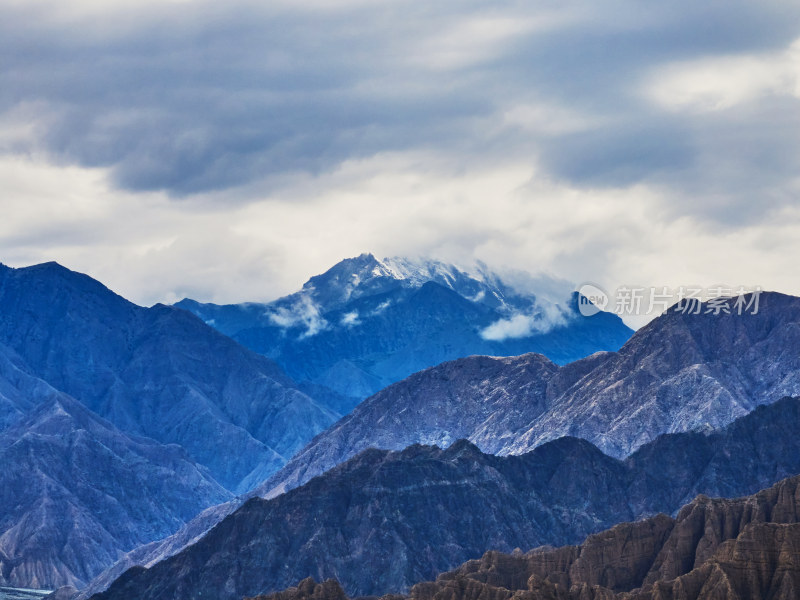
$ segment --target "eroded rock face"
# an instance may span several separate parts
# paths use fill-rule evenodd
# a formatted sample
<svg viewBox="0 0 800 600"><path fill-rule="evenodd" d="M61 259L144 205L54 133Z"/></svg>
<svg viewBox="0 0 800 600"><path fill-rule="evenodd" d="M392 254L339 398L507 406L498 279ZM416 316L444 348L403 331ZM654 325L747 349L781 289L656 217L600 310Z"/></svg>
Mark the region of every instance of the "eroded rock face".
<svg viewBox="0 0 800 600"><path fill-rule="evenodd" d="M514 556L493 552L441 576L434 582L417 584L409 595L416 600L475 600L496 595L498 589L507 590L507 597L539 599L556 598L567 600L601 599L632 600L710 600L720 598L761 598L773 600L790 600L796 598L800 579L800 477L793 477L748 498L729 500L700 497L682 509L674 520L662 515L634 523L621 524L603 533L591 536L581 545Z"/></svg>
<svg viewBox="0 0 800 600"><path fill-rule="evenodd" d="M745 526L736 538L723 542L710 557L693 570L672 580L655 580L641 590L625 596L626 600L654 600L665 598L672 600L710 600L720 598L757 598L767 600L790 600L798 598L800 591L800 524L750 523Z"/></svg>
<svg viewBox="0 0 800 600"><path fill-rule="evenodd" d="M313 578L309 577L300 582L297 587L293 587L283 591L264 596L264 595L259 596L249 600L347 600L347 596L337 581L331 579L327 580L322 583L317 583Z"/></svg>
<svg viewBox="0 0 800 600"><path fill-rule="evenodd" d="M510 555L490 551L480 559L470 561L453 571L440 575L435 581L418 583L405 598L412 600L617 600L797 600L800 583L800 477L794 477L749 498L726 500L701 497L681 510L676 520L662 515L638 522L622 524L600 534L590 536L582 545ZM258 600L307 600L298 587L262 597ZM342 589L329 580L324 585L342 595ZM320 587L306 580L300 585L309 591ZM384 600L397 600L398 596L385 596Z"/></svg>
<svg viewBox="0 0 800 600"><path fill-rule="evenodd" d="M563 437L522 456L499 457L483 454L471 443L462 440L445 450L417 445L400 452L369 450L299 488L271 500L252 499L191 546L148 569L129 571L99 597L105 600L179 598L193 598L200 592L225 600L281 589L310 575L319 580L335 577L352 596L407 591L415 582L432 577L492 548L506 552L548 544L576 543L616 523L680 509L677 499L693 496L716 485L745 494L758 489L765 473L800 473L800 400L786 399L761 408L715 435L678 434L657 440L627 461L612 459L584 440ZM503 582L500 576L517 577L501 587L524 588L532 574L566 591L579 584L590 590L598 586L615 593L644 585L651 573L669 573L673 577L695 568L694 557L710 557L721 542L736 536L748 521L796 520L794 499L787 488L768 491L747 502L699 499L681 512L677 524L663 515L593 535L583 546L514 557L490 570L495 587ZM518 573L514 561L524 561L527 569ZM701 457L687 466L686 455Z"/></svg>

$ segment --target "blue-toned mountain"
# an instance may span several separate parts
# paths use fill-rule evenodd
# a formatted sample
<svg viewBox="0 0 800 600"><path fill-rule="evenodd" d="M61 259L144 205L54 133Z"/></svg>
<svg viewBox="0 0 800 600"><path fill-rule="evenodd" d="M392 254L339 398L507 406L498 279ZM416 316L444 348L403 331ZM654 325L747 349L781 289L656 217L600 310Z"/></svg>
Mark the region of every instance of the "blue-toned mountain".
<svg viewBox="0 0 800 600"><path fill-rule="evenodd" d="M416 443L447 446L458 438L468 438L486 453L521 454L559 436L567 435L589 439L607 454L622 458L666 432L700 431L677 439L669 451L686 450L672 465L657 461L659 451L647 463L653 471L637 485L652 481L653 488L641 491L639 497L649 497L655 488L676 494L668 503L687 501L682 484L660 488L664 471L673 479L697 477L695 469L709 463L706 433L785 395L800 395L800 299L775 293L763 293L757 314L732 315L707 313L704 306L698 315L671 311L641 330L617 353L599 353L561 367L537 353L503 358L476 356L448 362L416 374L379 392L316 438L282 469L253 492L263 497L273 497L297 487L371 447L399 450ZM127 559L124 565L150 564L176 553L239 506L230 504L221 506L164 544ZM779 445L751 441L752 435L741 433L736 436L742 469L752 469L745 475L768 485L774 471L758 461L784 452ZM730 494L737 486L736 476L725 485L713 465L706 479L709 493ZM125 566L120 563L98 580L96 589L103 589ZM748 454L758 459L747 463Z"/></svg>
<svg viewBox="0 0 800 600"><path fill-rule="evenodd" d="M712 314L702 307L698 315L671 310L641 329L617 352L599 353L561 367L539 354L504 357L473 356L445 363L413 375L378 392L316 438L258 490L262 496L270 496L298 486L369 447L398 450L414 443L446 445L459 438L467 438L486 452L503 455L524 453L547 441L566 435L587 439L606 453L621 459L662 433L716 429L764 404L788 395L800 395L800 298L776 293L762 293L757 314Z"/></svg>
<svg viewBox="0 0 800 600"><path fill-rule="evenodd" d="M561 365L601 350L617 350L633 333L617 316L605 313L583 318L577 310L577 296L566 290L556 303L542 295L519 292L482 266L470 272L436 261L413 261L397 258L379 260L370 254L344 260L324 273L311 278L298 292L270 303L227 305L202 304L186 298L177 304L246 346L277 361L296 381L316 383L352 399L350 405L413 373L445 361L476 354L507 356L538 351Z"/></svg>
<svg viewBox="0 0 800 600"><path fill-rule="evenodd" d="M63 585L82 586L129 550L172 533L204 508L229 499L232 495L219 485L206 469L193 462L183 449L175 445L164 445L152 440L126 435L72 398L28 373L20 358L0 346L0 380L8 397L11 389L33 404L21 404L15 423L0 432L0 585L51 589Z"/></svg>
<svg viewBox="0 0 800 600"><path fill-rule="evenodd" d="M160 304L148 309L132 304L89 277L71 271L53 262L21 269L0 268L0 343L26 364L32 374L58 390L68 394L125 432L181 445L195 461L208 467L216 480L231 491L244 491L282 466L290 456L340 416L307 396L274 362L239 345L185 311ZM4 424L11 425L24 411L9 412ZM3 398L3 386L0 382L0 401L11 405L12 397Z"/></svg>

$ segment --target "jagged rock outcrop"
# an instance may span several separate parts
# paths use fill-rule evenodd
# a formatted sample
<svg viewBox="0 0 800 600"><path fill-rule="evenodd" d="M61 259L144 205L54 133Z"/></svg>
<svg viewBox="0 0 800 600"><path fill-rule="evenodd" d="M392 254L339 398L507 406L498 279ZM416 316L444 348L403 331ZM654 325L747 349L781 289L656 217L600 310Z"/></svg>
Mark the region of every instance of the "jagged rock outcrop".
<svg viewBox="0 0 800 600"><path fill-rule="evenodd" d="M714 600L718 598L730 598L774 600L792 600L800 597L800 524L753 523L746 525L738 536L721 544L711 557L692 571L673 580L657 581L639 591L626 596L626 600L658 600L667 598L671 600Z"/></svg>
<svg viewBox="0 0 800 600"><path fill-rule="evenodd" d="M511 555L493 551L431 581L415 584L407 596L387 595L382 600L633 600L796 600L800 591L800 477L793 477L751 497L732 500L711 499L703 495L681 510L675 520L661 514L639 522L620 524L607 531L588 537L582 545L553 549L538 549L525 554L518 552ZM256 600L305 600L310 592L324 587L332 599L341 600L345 593L336 581L327 581L322 585L306 579L296 588L256 597Z"/></svg>
<svg viewBox="0 0 800 600"><path fill-rule="evenodd" d="M537 351L562 364L602 350L616 350L634 333L615 315L603 312L588 318L581 315L567 285L555 302L539 292L520 292L484 267L471 273L434 260L415 261L399 258L376 259L371 253L343 260L321 275L313 276L299 292L266 304L250 303L222 306L185 299L176 305L193 313L246 346L277 361L295 380L325 386L352 398L350 409L360 400L413 373L448 360L478 354L505 356Z"/></svg>
<svg viewBox="0 0 800 600"><path fill-rule="evenodd" d="M660 438L623 462L607 456L583 439L565 438L542 445L526 455L501 457L484 454L463 439L445 450L417 445L399 452L368 450L301 487L270 500L253 498L189 547L147 569L133 568L123 575L97 600L191 598L201 591L223 600L281 589L308 576L338 579L349 594L360 595L402 591L415 582L431 577L489 549L503 550L574 543L615 523L679 509L684 498L721 488L738 494L755 492L766 478L800 472L800 400L788 398L759 409L714 435L676 434ZM684 554L685 538L700 550L691 555L709 555L719 543L737 534L746 522L797 518L785 487L719 512L725 501L698 500L678 516L679 528L663 515L641 523L622 525L594 536L580 554L564 548L536 559L544 562L540 574L562 564L561 586L580 580L615 592L641 585L650 572L684 572L695 565L674 565ZM703 537L699 541L692 537L699 530Z"/></svg>
<svg viewBox="0 0 800 600"><path fill-rule="evenodd" d="M760 598L774 600L796 599L800 577L800 477L793 477L750 497L728 500L701 496L681 510L675 520L662 515L634 523L622 524L600 534L589 536L582 546L533 551L525 555L511 556L496 552L487 553L481 560L470 561L454 571L440 575L436 581L415 585L408 596L417 600L477 600L485 597L579 600L589 599L628 600L709 600L721 598Z"/></svg>
<svg viewBox="0 0 800 600"><path fill-rule="evenodd" d="M332 579L326 580L322 583L317 583L313 578L309 577L300 582L297 586L280 592L276 592L267 596L260 596L259 599L280 600L346 600L346 595L337 581Z"/></svg>
<svg viewBox="0 0 800 600"><path fill-rule="evenodd" d="M739 316L730 299L729 314L708 314L704 305L698 314L670 311L640 330L617 352L603 353L560 367L536 353L511 358L467 357L420 372L377 393L315 439L258 489L259 496L269 497L306 482L366 448L401 449L413 443L445 445L464 436L486 452L502 455L524 453L546 441L568 435L587 439L611 456L623 458L662 433L711 430L724 426L736 418L784 396L800 394L800 298L774 293L761 293L757 313L747 312Z"/></svg>

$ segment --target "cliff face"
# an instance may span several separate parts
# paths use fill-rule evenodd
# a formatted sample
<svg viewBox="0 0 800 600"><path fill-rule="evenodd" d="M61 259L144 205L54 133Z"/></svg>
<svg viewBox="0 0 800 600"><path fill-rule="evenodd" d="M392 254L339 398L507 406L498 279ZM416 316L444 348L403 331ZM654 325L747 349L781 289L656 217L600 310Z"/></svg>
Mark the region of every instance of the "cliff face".
<svg viewBox="0 0 800 600"><path fill-rule="evenodd" d="M774 600L791 600L800 597L800 524L788 524L759 523L747 525L735 539L724 542L711 557L699 567L671 581L657 581L638 592L630 595L630 600L655 600L663 598L673 600L710 600L718 598L730 598Z"/></svg>
<svg viewBox="0 0 800 600"><path fill-rule="evenodd" d="M683 498L722 488L737 494L756 492L765 476L800 472L800 400L789 398L759 409L715 435L679 434L659 439L625 462L607 456L583 439L562 438L521 456L499 457L484 454L464 440L445 449L415 445L401 452L369 450L303 486L271 500L254 498L178 554L146 569L131 569L99 597L109 600L128 599L194 598L201 592L225 600L287 587L308 576L338 579L349 594L360 595L407 591L415 582L432 577L486 551L578 543L588 535L620 522L679 510ZM662 516L593 536L584 551L560 549L535 573L557 579L549 564L564 565L557 580L564 587L581 580L616 592L640 586L651 572L682 573L696 565L676 564L675 556L684 556L683 546L700 544L694 537L706 535L705 522L720 524L700 547L736 536L745 522L781 510L735 505L736 519L715 515L716 501L704 500L679 517L681 537L668 517Z"/></svg>
<svg viewBox="0 0 800 600"><path fill-rule="evenodd" d="M800 591L800 477L793 477L751 497L731 500L711 499L702 495L682 509L675 520L662 514L639 522L622 524L590 537L581 545L511 554L488 552L481 559L469 561L454 571L442 574L435 581L416 584L407 596L385 596L384 600L565 600L796 600ZM298 587L274 594L258 596L256 600L307 600L321 598L341 600L344 593L335 581L327 581L320 586L307 579Z"/></svg>

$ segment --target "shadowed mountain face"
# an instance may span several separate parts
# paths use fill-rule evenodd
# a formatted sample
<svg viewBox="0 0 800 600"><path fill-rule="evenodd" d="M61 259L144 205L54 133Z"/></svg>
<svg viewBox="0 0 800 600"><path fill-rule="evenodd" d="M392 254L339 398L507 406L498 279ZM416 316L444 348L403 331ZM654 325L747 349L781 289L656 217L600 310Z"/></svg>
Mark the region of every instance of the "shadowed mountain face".
<svg viewBox="0 0 800 600"><path fill-rule="evenodd" d="M399 452L368 450L301 487L271 500L251 499L196 543L148 569L132 568L96 599L197 598L200 593L224 600L282 589L308 576L338 579L350 595L399 592L490 549L505 551L549 544L577 543L586 536L617 523L663 512L671 513L698 493L747 494L800 470L800 400L788 398L759 409L710 437L693 433L665 436L645 446L624 462L607 456L584 440L565 438L544 445L525 455L504 457L485 455L470 443L461 440L446 450L418 445Z"/></svg>
<svg viewBox="0 0 800 600"><path fill-rule="evenodd" d="M52 263L21 269L0 268L0 342L19 360L24 361L32 374L73 397L123 431L183 446L193 459L209 468L215 479L232 491L245 491L284 464L287 459L317 433L336 420L338 414L318 404L300 390L275 363L238 345L185 311L161 305L148 309L129 303L94 280ZM24 401L5 396L0 383L0 402L12 408L1 421L7 426L23 416L20 402L35 403L30 399Z"/></svg>
<svg viewBox="0 0 800 600"><path fill-rule="evenodd" d="M660 515L639 522L622 524L590 537L581 545L509 555L493 551L429 582L415 584L406 598L417 600L626 600L710 600L733 599L794 600L800 591L800 477L793 477L750 497L732 500L712 499L702 495L681 510L675 519ZM318 584L307 578L297 586L282 592L259 596L256 600L346 600L346 594L334 579ZM405 596L388 596L385 600L401 600Z"/></svg>
<svg viewBox="0 0 800 600"><path fill-rule="evenodd" d="M43 401L25 417L0 433L0 584L19 587L53 588L62 585L83 585L126 552L139 545L170 534L207 506L227 500L231 495L212 479L207 470L193 462L180 447L163 445L148 439L127 436L74 400L38 381L39 392L49 389L50 399ZM18 371L17 376L31 384L35 379Z"/></svg>
<svg viewBox="0 0 800 600"><path fill-rule="evenodd" d="M370 446L398 450L414 443L446 445L459 438L467 438L484 451L499 455L524 453L546 441L568 435L587 439L606 453L621 459L662 433L716 429L762 405L787 395L800 394L800 298L773 293L761 294L758 314L707 314L704 306L699 314L666 313L638 332L618 352L600 353L561 367L539 355L531 354L508 358L468 357L425 370L387 388L361 403L353 412L317 437L280 471L257 489L266 498L301 484Z"/></svg>
<svg viewBox="0 0 800 600"><path fill-rule="evenodd" d="M323 274L311 278L299 292L267 304L213 305L186 299L177 304L248 347L277 361L295 380L325 386L350 399L350 408L363 398L415 372L448 360L476 354L506 356L538 351L559 363L569 362L601 350L616 350L633 334L618 317L604 312L587 318L578 314L575 296L570 300L567 290L558 305L530 294L520 294L495 275L484 270L471 275L453 266L434 261L414 262L399 258L378 260L371 253L342 261Z"/></svg>

